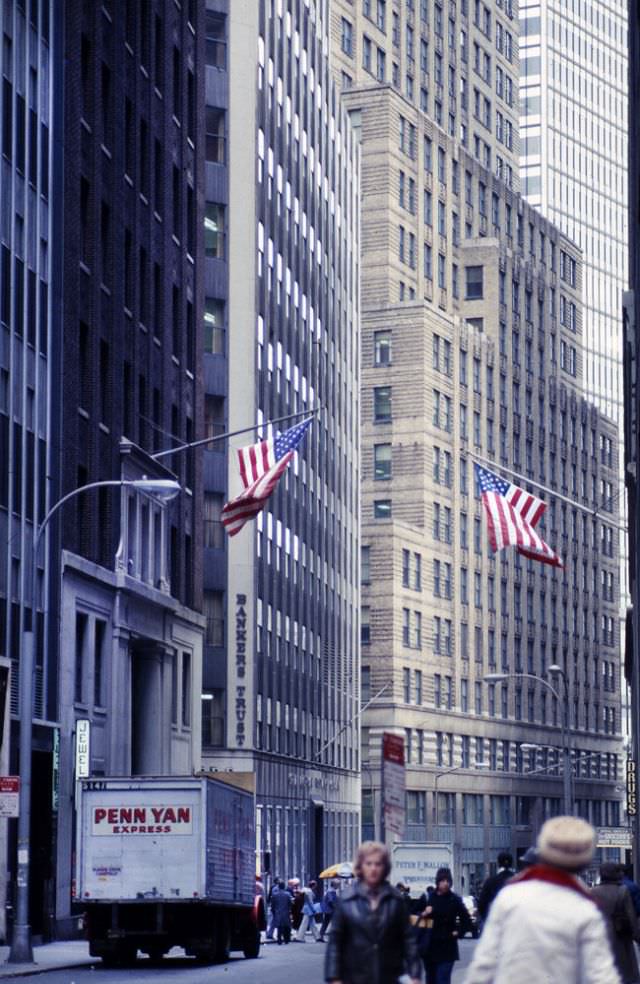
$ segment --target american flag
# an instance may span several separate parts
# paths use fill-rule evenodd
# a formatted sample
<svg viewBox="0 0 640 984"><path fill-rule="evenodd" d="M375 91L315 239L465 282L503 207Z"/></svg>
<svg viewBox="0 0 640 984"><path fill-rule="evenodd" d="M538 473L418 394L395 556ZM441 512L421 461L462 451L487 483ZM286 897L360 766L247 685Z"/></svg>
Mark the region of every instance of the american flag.
<svg viewBox="0 0 640 984"><path fill-rule="evenodd" d="M515 546L519 553L529 558L558 567L563 567L561 559L545 542L534 529L546 508L546 504L536 497L476 463L475 468L478 486L488 522L489 538L493 550L497 551L509 546Z"/></svg>
<svg viewBox="0 0 640 984"><path fill-rule="evenodd" d="M221 520L230 536L237 534L248 521L253 518L262 510L297 449L313 419L310 417L284 432L252 445L240 449L237 451L240 475L244 490L239 496L224 505L221 514Z"/></svg>

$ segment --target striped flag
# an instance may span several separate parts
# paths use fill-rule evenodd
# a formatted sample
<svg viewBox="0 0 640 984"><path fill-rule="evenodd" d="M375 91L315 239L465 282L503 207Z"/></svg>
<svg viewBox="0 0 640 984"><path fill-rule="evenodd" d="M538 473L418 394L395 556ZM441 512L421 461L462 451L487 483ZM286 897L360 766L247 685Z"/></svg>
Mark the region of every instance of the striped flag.
<svg viewBox="0 0 640 984"><path fill-rule="evenodd" d="M221 520L230 536L236 535L248 521L252 519L262 510L292 458L313 419L310 417L284 432L250 446L239 449L237 453L240 475L244 490L239 496L224 505L221 514Z"/></svg>
<svg viewBox="0 0 640 984"><path fill-rule="evenodd" d="M563 567L560 557L551 549L534 529L546 508L546 504L536 497L476 463L475 467L478 486L488 522L489 536L492 549L497 551L509 546L515 546L519 553L531 559L559 567Z"/></svg>

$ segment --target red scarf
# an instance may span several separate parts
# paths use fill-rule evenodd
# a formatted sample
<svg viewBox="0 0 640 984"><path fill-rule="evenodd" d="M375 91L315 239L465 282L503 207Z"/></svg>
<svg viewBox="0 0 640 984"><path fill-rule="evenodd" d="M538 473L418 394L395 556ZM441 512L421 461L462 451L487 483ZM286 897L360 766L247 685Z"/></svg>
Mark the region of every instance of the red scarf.
<svg viewBox="0 0 640 984"><path fill-rule="evenodd" d="M541 881L573 890L585 898L596 904L595 900L577 877L567 871L541 863L529 867L509 880L509 884L513 884L533 880Z"/></svg>

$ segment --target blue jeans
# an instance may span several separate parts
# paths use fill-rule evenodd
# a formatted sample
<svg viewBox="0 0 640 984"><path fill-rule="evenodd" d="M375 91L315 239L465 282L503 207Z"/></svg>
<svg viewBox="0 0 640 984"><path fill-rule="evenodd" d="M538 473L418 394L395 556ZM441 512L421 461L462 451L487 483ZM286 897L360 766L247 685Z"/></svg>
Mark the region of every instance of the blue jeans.
<svg viewBox="0 0 640 984"><path fill-rule="evenodd" d="M425 963L426 974L427 976L426 984L451 984L451 978L454 965L453 961L449 962L442 962L435 964L429 963Z"/></svg>

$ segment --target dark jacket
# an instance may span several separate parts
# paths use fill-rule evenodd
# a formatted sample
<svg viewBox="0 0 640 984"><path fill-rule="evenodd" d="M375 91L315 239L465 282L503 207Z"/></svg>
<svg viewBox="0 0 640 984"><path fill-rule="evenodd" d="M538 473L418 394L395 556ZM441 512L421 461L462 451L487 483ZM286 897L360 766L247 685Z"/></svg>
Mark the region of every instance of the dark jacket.
<svg viewBox="0 0 640 984"><path fill-rule="evenodd" d="M636 914L640 916L640 888L631 878L625 877L623 879L623 883L629 890Z"/></svg>
<svg viewBox="0 0 640 984"><path fill-rule="evenodd" d="M503 869L493 876L487 879L482 888L478 901L478 912L482 920L485 922L488 916L490 907L496 897L507 882L511 878L516 874L512 869Z"/></svg>
<svg viewBox="0 0 640 984"><path fill-rule="evenodd" d="M395 984L400 976L407 972L412 979L421 977L421 965L406 906L399 892L387 883L383 885L377 908L371 909L365 886L359 883L339 899L334 910L325 963L325 981L339 980L345 984Z"/></svg>
<svg viewBox="0 0 640 984"><path fill-rule="evenodd" d="M471 931L472 925L468 912L461 898L451 891L445 894L431 893L428 904L433 908L430 918L434 921L428 949L424 959L427 965L457 961L459 957L458 938Z"/></svg>
<svg viewBox="0 0 640 984"><path fill-rule="evenodd" d="M281 928L291 925L291 915L293 900L291 894L285 889L280 889L272 894L271 904L274 920L274 927Z"/></svg>
<svg viewBox="0 0 640 984"><path fill-rule="evenodd" d="M624 884L604 883L591 888L592 893L606 918L613 956L624 984L640 981L640 973L633 940L640 943L640 929L630 893Z"/></svg>

